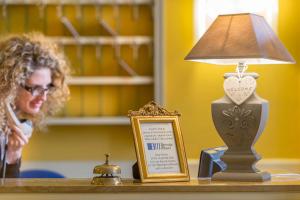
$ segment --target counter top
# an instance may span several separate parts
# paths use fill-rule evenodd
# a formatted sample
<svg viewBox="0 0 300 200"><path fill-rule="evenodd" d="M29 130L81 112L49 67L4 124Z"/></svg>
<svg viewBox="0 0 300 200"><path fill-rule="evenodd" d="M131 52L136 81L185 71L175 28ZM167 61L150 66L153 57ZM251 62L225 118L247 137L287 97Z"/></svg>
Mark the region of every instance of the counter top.
<svg viewBox="0 0 300 200"><path fill-rule="evenodd" d="M263 182L213 182L209 179L193 179L189 182L156 183L139 183L132 180L122 180L122 185L114 186L103 186L91 185L91 179L6 179L4 184L0 185L0 193L116 193L123 192L131 193L164 192L300 192L300 175L296 174L282 174L280 175L273 175L271 181Z"/></svg>

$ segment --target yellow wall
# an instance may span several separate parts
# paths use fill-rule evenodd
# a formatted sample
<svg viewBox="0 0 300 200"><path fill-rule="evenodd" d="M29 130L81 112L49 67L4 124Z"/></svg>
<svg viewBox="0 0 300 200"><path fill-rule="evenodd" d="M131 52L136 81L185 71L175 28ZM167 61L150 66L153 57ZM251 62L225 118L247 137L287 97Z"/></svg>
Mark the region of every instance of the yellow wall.
<svg viewBox="0 0 300 200"><path fill-rule="evenodd" d="M166 98L166 104L169 109L178 109L182 114L182 126L187 152L189 158L198 158L200 150L204 148L217 146L223 144L215 130L211 119L210 102L223 96L223 74L226 72L231 72L235 70L234 66L225 67L184 61L183 59L193 46L193 0L184 1L176 0L171 1L165 1L165 64L166 74L165 78ZM299 139L299 108L298 104L299 100L299 70L298 65L278 65L256 66L249 66L248 71L254 71L260 74L258 81L257 93L262 97L269 100L270 108L268 123L264 132L256 146L257 151L265 158L280 157L296 158L300 156ZM299 30L300 30L297 19L300 6L299 1L295 0L281 0L279 8L279 36L284 44L292 54L296 60L299 60Z"/></svg>
<svg viewBox="0 0 300 200"><path fill-rule="evenodd" d="M114 127L104 126L84 126L62 127L53 127L52 125L47 133L34 134L30 141L29 146L25 148L23 158L26 160L104 160L104 153L111 153L111 159L116 160L125 160L127 159L134 160L135 156L133 139L130 128L126 126L118 126Z"/></svg>
<svg viewBox="0 0 300 200"><path fill-rule="evenodd" d="M234 70L233 66L226 67L190 62L183 60L194 44L193 19L193 0L164 0L164 60L165 73L164 77L165 103L166 108L170 110L177 110L182 113L181 124L188 158L198 158L200 149L222 145L222 142L216 132L211 119L210 102L223 96L222 86L223 82L223 74ZM256 146L257 151L265 158L281 157L298 158L300 154L299 127L300 112L299 101L300 85L299 70L298 65L284 65L250 66L248 71L254 71L260 74L257 91L260 96L270 101L270 113L266 128ZM103 153L108 152L112 153L114 159L135 159L131 129L127 126L107 127L99 126L83 127L50 127L48 133L36 134L31 139L29 147L25 148L24 159L29 160L103 160ZM299 60L300 46L299 42L300 28L297 20L300 1L296 0L280 0L279 27L279 37L297 61Z"/></svg>

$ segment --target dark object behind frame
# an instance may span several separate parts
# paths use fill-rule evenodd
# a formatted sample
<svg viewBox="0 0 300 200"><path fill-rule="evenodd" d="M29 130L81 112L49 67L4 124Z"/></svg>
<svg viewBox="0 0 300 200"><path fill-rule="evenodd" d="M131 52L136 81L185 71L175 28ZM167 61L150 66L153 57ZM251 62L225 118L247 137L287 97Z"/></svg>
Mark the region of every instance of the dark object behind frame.
<svg viewBox="0 0 300 200"><path fill-rule="evenodd" d="M212 177L213 174L217 172L222 171L226 169L226 165L220 158L224 153L227 149L227 147L225 146L220 146L222 147L211 148L202 150L200 156L199 164L198 177L201 178L208 178Z"/></svg>
<svg viewBox="0 0 300 200"><path fill-rule="evenodd" d="M140 179L140 175L139 171L138 164L136 161L132 167L132 171L133 177L135 179Z"/></svg>

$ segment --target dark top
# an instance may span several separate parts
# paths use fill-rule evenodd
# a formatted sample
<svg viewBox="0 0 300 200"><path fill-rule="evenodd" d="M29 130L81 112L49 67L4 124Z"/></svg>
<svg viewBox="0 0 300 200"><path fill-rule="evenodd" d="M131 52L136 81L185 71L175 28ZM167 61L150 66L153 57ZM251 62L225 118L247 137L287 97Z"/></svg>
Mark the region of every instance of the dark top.
<svg viewBox="0 0 300 200"><path fill-rule="evenodd" d="M20 159L16 162L18 163L12 164L6 164L6 173L5 177L8 178L18 178L20 173L20 169L21 163ZM3 160L1 160L0 169L0 178L2 178L3 172ZM1 148L0 149L0 155L2 155Z"/></svg>

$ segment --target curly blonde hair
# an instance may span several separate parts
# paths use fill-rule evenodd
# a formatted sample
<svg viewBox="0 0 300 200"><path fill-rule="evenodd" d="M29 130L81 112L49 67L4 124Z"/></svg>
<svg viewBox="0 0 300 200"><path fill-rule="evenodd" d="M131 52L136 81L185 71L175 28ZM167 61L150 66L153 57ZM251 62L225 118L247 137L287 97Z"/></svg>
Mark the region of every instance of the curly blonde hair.
<svg viewBox="0 0 300 200"><path fill-rule="evenodd" d="M4 38L0 41L0 124L0 129L7 130L7 118L5 112L5 106L4 102L8 102L15 108L15 101L18 89L20 85L24 85L27 79L32 75L35 70L46 68L50 69L52 78L52 83L54 86L54 90L48 94L47 99L41 108L41 111L36 115L32 116L28 116L35 126L39 128L44 127L44 117L53 115L62 108L64 104L68 99L70 93L66 81L70 71L68 63L63 53L58 48L56 44L54 44L48 40L40 33L34 32L32 33L17 35L11 35Z"/></svg>

